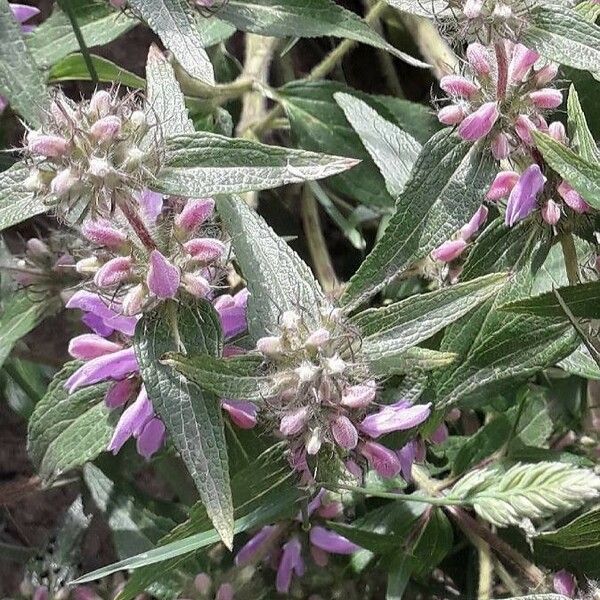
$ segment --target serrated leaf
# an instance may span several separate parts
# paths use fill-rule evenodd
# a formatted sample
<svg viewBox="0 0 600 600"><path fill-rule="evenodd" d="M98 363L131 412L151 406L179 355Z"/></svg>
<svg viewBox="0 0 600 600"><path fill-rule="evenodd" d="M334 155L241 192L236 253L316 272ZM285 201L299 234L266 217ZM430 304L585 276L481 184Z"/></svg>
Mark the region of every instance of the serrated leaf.
<svg viewBox="0 0 600 600"><path fill-rule="evenodd" d="M225 398L253 401L259 401L273 396L278 388L272 377L249 375L246 366L235 359L223 359L204 354L202 355L196 354L186 355L172 352L166 354L161 361L177 371L203 389Z"/></svg>
<svg viewBox="0 0 600 600"><path fill-rule="evenodd" d="M3 230L36 215L46 212L47 208L43 202L42 198L25 189L24 182L29 174L29 168L23 163L17 163L8 169L0 174L0 230Z"/></svg>
<svg viewBox="0 0 600 600"><path fill-rule="evenodd" d="M428 68L427 64L395 48L387 42L363 20L354 13L341 7L331 0L229 0L219 10L219 18L229 21L239 29L261 35L276 37L307 37L330 36L350 39L386 50L413 66Z"/></svg>
<svg viewBox="0 0 600 600"><path fill-rule="evenodd" d="M39 475L44 479L51 480L63 473L93 459L105 450L112 436L117 415L105 406L102 401L111 384L104 383L81 388L71 394L64 387L66 380L81 366L81 362L70 362L55 376L43 398L37 404L28 424L28 437L27 448L30 459L38 468Z"/></svg>
<svg viewBox="0 0 600 600"><path fill-rule="evenodd" d="M106 3L83 0L69 0L87 48L90 48L107 44L134 27L138 23L135 19L118 10L114 10ZM69 18L56 4L52 15L39 25L27 39L27 44L38 66L42 68L48 68L80 48Z"/></svg>
<svg viewBox="0 0 600 600"><path fill-rule="evenodd" d="M373 359L401 352L430 337L467 313L500 290L505 284L508 277L504 274L493 274L428 293L412 296L399 302L380 308L374 308L361 312L350 319L351 323L359 329L362 335L361 351Z"/></svg>
<svg viewBox="0 0 600 600"><path fill-rule="evenodd" d="M138 89L142 89L146 86L144 79L117 65L109 60L99 56L91 55L91 60L98 76L99 82L118 83L131 88ZM48 81L51 83L58 83L66 81L79 80L91 80L91 76L85 62L84 56L80 53L73 53L53 65L48 75Z"/></svg>
<svg viewBox="0 0 600 600"><path fill-rule="evenodd" d="M292 183L325 178L351 168L358 162L353 159L267 145L244 139L235 139L209 132L198 132L167 139L164 165L152 187L155 191L188 197L203 197L221 194L239 193L269 189Z"/></svg>
<svg viewBox="0 0 600 600"><path fill-rule="evenodd" d="M166 48L171 51L179 63L191 76L213 86L215 82L213 68L190 14L189 6L185 0L129 0L129 5L148 25L160 38Z"/></svg>
<svg viewBox="0 0 600 600"><path fill-rule="evenodd" d="M462 140L449 130L445 129L436 134L425 144L404 191L396 202L396 211L379 241L348 284L341 302L350 307L356 307L376 293L411 264L423 258L458 231L475 212L481 203L495 171L495 163L489 155L481 152L481 147Z"/></svg>
<svg viewBox="0 0 600 600"><path fill-rule="evenodd" d="M358 98L423 144L438 128L427 108L421 105L389 96L368 95L333 81L321 81L313 82L299 81L287 84L278 90L278 97L290 121L291 129L298 146L307 150L342 154L359 158L362 162L354 168L333 177L327 181L327 186L335 191L370 207L387 208L393 206L394 200L386 190L384 180L371 157L360 142L360 138L349 124L343 112L334 99L335 93L346 93Z"/></svg>
<svg viewBox="0 0 600 600"><path fill-rule="evenodd" d="M163 134L166 138L183 134L194 133L194 126L189 118L185 103L185 99L175 76L174 70L165 57L156 46L152 45L149 50L146 67L147 87L147 114L150 125L159 125Z"/></svg>
<svg viewBox="0 0 600 600"><path fill-rule="evenodd" d="M403 190L422 148L421 144L407 133L381 116L365 102L348 94L336 93L333 97L343 110L346 117L359 136L363 144L378 167L386 182L387 189L391 196L396 198Z"/></svg>
<svg viewBox="0 0 600 600"><path fill-rule="evenodd" d="M566 287L558 288L558 292L574 316L579 318L600 319L600 282L595 281ZM504 304L499 308L503 310L518 313L568 319L554 291Z"/></svg>
<svg viewBox="0 0 600 600"><path fill-rule="evenodd" d="M550 136L540 132L534 132L533 136L538 148L550 166L556 171L594 208L600 209L600 164L589 162Z"/></svg>
<svg viewBox="0 0 600 600"><path fill-rule="evenodd" d="M600 368L596 362L592 357L588 348L582 343L574 352L558 363L558 366L571 374L587 379L600 380Z"/></svg>
<svg viewBox="0 0 600 600"><path fill-rule="evenodd" d="M161 357L167 352L176 351L207 353L218 355L222 352L222 332L218 316L211 304L205 301L193 303L164 303L141 319L137 325L134 346L144 384L156 412L164 422L171 440L180 453L213 522L225 544L230 547L233 539L233 507L230 486L224 425L219 398L204 392L196 385L160 362Z"/></svg>
<svg viewBox="0 0 600 600"><path fill-rule="evenodd" d="M556 4L542 6L535 6L528 11L528 26L520 37L520 41L529 47L534 48L543 56L559 63L583 70L596 71L600 62L600 28L590 22L576 11Z"/></svg>
<svg viewBox="0 0 600 600"><path fill-rule="evenodd" d="M547 531L536 536L535 541L566 549L573 550L588 548L592 548L600 546L600 509L595 509L580 516L563 526L553 531Z"/></svg>
<svg viewBox="0 0 600 600"><path fill-rule="evenodd" d="M308 267L283 239L276 234L260 215L251 209L240 199L232 197L219 197L217 201L217 209L230 236L237 262L246 278L250 294L248 302L248 330L255 339L262 337L277 328L282 313L287 310L296 310L300 306L308 320L316 325L318 321L319 310L324 301L323 292Z"/></svg>
<svg viewBox="0 0 600 600"><path fill-rule="evenodd" d="M2 41L0 45L0 93L8 99L13 109L25 118L32 126L37 127L41 124L44 111L50 103L50 97L45 85L44 78L27 46L20 26L14 18L7 0L0 0L0 37Z"/></svg>
<svg viewBox="0 0 600 600"><path fill-rule="evenodd" d="M568 119L570 136L574 147L582 158L591 163L600 161L600 153L588 126L585 114L581 105L577 91L573 85L571 85L567 102ZM599 9L600 11L600 5L597 5Z"/></svg>
<svg viewBox="0 0 600 600"><path fill-rule="evenodd" d="M490 468L472 471L455 484L447 497L460 500L473 506L474 510L484 519L497 526L519 525L524 519L536 519L552 516L558 511L573 510L587 501L600 496L600 478L589 469L580 469L564 463L541 462L534 464L516 464L504 472L497 468Z"/></svg>

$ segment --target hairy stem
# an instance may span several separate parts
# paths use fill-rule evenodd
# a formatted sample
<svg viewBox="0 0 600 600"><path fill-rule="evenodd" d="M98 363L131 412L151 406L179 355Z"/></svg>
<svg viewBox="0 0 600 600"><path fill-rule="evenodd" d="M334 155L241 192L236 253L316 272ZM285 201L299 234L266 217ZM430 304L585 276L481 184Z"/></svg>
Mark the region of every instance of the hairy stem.
<svg viewBox="0 0 600 600"><path fill-rule="evenodd" d="M131 227L139 239L148 250L151 251L156 249L156 244L142 219L140 217L138 213L127 199L119 203L119 207Z"/></svg>
<svg viewBox="0 0 600 600"><path fill-rule="evenodd" d="M569 232L561 235L560 240L562 250L568 279L570 285L577 285L580 281L580 276L577 255L573 235Z"/></svg>
<svg viewBox="0 0 600 600"><path fill-rule="evenodd" d="M501 40L495 43L495 49L498 73L497 86L497 92L498 100L503 100L506 95L508 83L508 57L504 40Z"/></svg>

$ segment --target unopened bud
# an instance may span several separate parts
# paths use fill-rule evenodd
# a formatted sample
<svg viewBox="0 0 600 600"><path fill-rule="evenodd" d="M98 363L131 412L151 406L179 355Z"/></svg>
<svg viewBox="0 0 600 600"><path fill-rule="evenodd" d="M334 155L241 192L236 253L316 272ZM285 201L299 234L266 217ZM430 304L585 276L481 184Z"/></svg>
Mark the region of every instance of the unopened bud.
<svg viewBox="0 0 600 600"><path fill-rule="evenodd" d="M311 382L319 371L318 367L309 362L305 361L299 367L295 369L295 372L301 382L304 383Z"/></svg>
<svg viewBox="0 0 600 600"><path fill-rule="evenodd" d="M79 260L76 264L75 267L76 272L82 274L87 275L91 275L96 273L101 266L101 264L96 256L92 256L87 258Z"/></svg>
<svg viewBox="0 0 600 600"><path fill-rule="evenodd" d="M94 282L99 288L111 287L120 283L121 283L130 277L132 266L132 259L129 257L117 257L110 260L101 267L96 273L94 278Z"/></svg>
<svg viewBox="0 0 600 600"><path fill-rule="evenodd" d="M467 242L461 238L459 239L446 241L433 251L432 250L431 255L435 260L446 263L451 262L458 258L467 247Z"/></svg>
<svg viewBox="0 0 600 600"><path fill-rule="evenodd" d="M331 336L330 331L324 328L319 328L310 334L308 338L306 339L305 344L306 347L317 348L321 347L329 341Z"/></svg>
<svg viewBox="0 0 600 600"><path fill-rule="evenodd" d="M292 436L298 434L303 428L308 421L310 416L309 407L302 407L289 413L282 418L280 422L280 432L285 436Z"/></svg>
<svg viewBox="0 0 600 600"><path fill-rule="evenodd" d="M258 351L268 356L278 355L283 352L283 348L282 341L281 337L277 336L268 336L258 339L256 345Z"/></svg>
<svg viewBox="0 0 600 600"><path fill-rule="evenodd" d="M185 250L191 257L195 261L206 263L217 260L222 257L226 249L224 243L214 238L195 238L185 243L183 246Z"/></svg>
<svg viewBox="0 0 600 600"><path fill-rule="evenodd" d="M535 51L531 50L522 44L516 44L513 50L511 61L509 65L509 80L515 83L521 83L529 70L539 58L539 54Z"/></svg>
<svg viewBox="0 0 600 600"><path fill-rule="evenodd" d="M507 158L510 154L510 143L508 137L505 133L501 132L494 137L491 143L491 149L493 157L497 160L503 160Z"/></svg>
<svg viewBox="0 0 600 600"><path fill-rule="evenodd" d="M122 125L121 120L118 116L113 115L109 115L102 118L95 122L90 129L91 134L98 142L108 142L117 138L120 134Z"/></svg>
<svg viewBox="0 0 600 600"><path fill-rule="evenodd" d="M296 312L292 311L285 311L281 317L281 327L286 330L292 331L297 329L301 322L301 317Z"/></svg>
<svg viewBox="0 0 600 600"><path fill-rule="evenodd" d="M127 238L125 233L112 227L109 221L102 219L100 220L90 220L85 222L82 227L82 234L89 240L98 245L110 248L116 249L120 247L126 242Z"/></svg>
<svg viewBox="0 0 600 600"><path fill-rule="evenodd" d="M333 375L337 375L343 373L347 366L344 360L336 354L334 357L328 358L324 360L325 367L328 372Z"/></svg>
<svg viewBox="0 0 600 600"><path fill-rule="evenodd" d="M443 124L451 126L456 125L462 122L465 117L465 113L462 107L458 105L448 105L439 110L438 115L438 120Z"/></svg>
<svg viewBox="0 0 600 600"><path fill-rule="evenodd" d="M203 298L207 297L211 290L211 286L208 280L200 274L194 274L186 273L182 275L182 284L185 290L192 295L199 298Z"/></svg>
<svg viewBox="0 0 600 600"><path fill-rule="evenodd" d="M323 438L322 431L320 427L316 427L310 431L306 439L305 444L306 450L308 454L312 456L316 455L319 451L322 445Z"/></svg>
<svg viewBox="0 0 600 600"><path fill-rule="evenodd" d="M112 103L111 95L107 92L103 90L99 90L93 95L90 101L89 108L90 114L98 118L106 117L110 112Z"/></svg>
<svg viewBox="0 0 600 600"><path fill-rule="evenodd" d="M195 577L194 582L194 586L199 593L204 596L208 595L210 591L212 585L212 581L209 575L205 573L200 573Z"/></svg>
<svg viewBox="0 0 600 600"><path fill-rule="evenodd" d="M172 264L162 253L157 250L153 250L150 255L150 265L146 280L147 286L152 293L159 298L174 298L181 282L181 276L179 268Z"/></svg>
<svg viewBox="0 0 600 600"><path fill-rule="evenodd" d="M470 98L475 95L479 91L477 86L475 84L464 77L456 75L448 75L441 78L440 83L441 89L451 96L456 96L466 98Z"/></svg>
<svg viewBox="0 0 600 600"><path fill-rule="evenodd" d="M78 181L78 177L73 172L70 168L65 168L58 172L51 182L50 187L51 192L58 197L62 197L67 195Z"/></svg>
<svg viewBox="0 0 600 600"><path fill-rule="evenodd" d="M122 301L122 310L124 315L128 316L132 316L140 313L146 301L147 295L147 290L143 284L138 284L129 290Z"/></svg>
<svg viewBox="0 0 600 600"><path fill-rule="evenodd" d="M554 200L550 199L542 206L541 213L542 217L544 221L550 225L556 225L560 219L561 213L560 207Z"/></svg>
<svg viewBox="0 0 600 600"><path fill-rule="evenodd" d="M535 82L537 86L541 86L546 85L555 79L558 73L558 65L555 63L550 63L536 72L535 78Z"/></svg>
<svg viewBox="0 0 600 600"><path fill-rule="evenodd" d="M479 43L472 43L467 48L466 53L468 61L472 67L479 76L485 76L489 75L491 71L491 67L489 53L486 47Z"/></svg>
<svg viewBox="0 0 600 600"><path fill-rule="evenodd" d="M469 19L474 19L480 16L483 5L483 0L466 0L466 1L463 7L463 14Z"/></svg>
<svg viewBox="0 0 600 600"><path fill-rule="evenodd" d="M41 240L37 238L31 238L26 242L27 251L32 257L44 259L51 257L52 255L50 250L46 243Z"/></svg>
<svg viewBox="0 0 600 600"><path fill-rule="evenodd" d="M202 199L194 199L188 200L181 213L176 217L175 222L176 226L188 233L192 233L210 217L214 210L215 203L212 198L204 198Z"/></svg>
<svg viewBox="0 0 600 600"><path fill-rule="evenodd" d="M140 129L146 127L147 123L147 119L145 113L139 110L137 110L132 112L129 120L131 125L135 129Z"/></svg>
<svg viewBox="0 0 600 600"><path fill-rule="evenodd" d="M562 142L560 143L566 144L568 140L566 130L563 124L559 121L553 121L549 126L548 131L549 135L557 141Z"/></svg>
<svg viewBox="0 0 600 600"><path fill-rule="evenodd" d="M375 381L371 381L365 382L367 383L347 387L342 391L341 404L350 408L363 408L372 403L375 399L377 390Z"/></svg>
<svg viewBox="0 0 600 600"><path fill-rule="evenodd" d="M530 99L536 107L543 109L556 109L562 104L563 100L562 93L558 90L551 88L545 88L540 90L534 91L529 94Z"/></svg>
<svg viewBox="0 0 600 600"><path fill-rule="evenodd" d="M536 126L528 116L524 115L519 115L516 120L514 125L516 133L523 142L528 145L533 145L533 138L532 133L538 130Z"/></svg>
<svg viewBox="0 0 600 600"><path fill-rule="evenodd" d="M336 443L341 447L347 450L352 450L358 445L358 433L356 428L347 416L343 415L339 415L333 419L330 425L331 433Z"/></svg>
<svg viewBox="0 0 600 600"><path fill-rule="evenodd" d="M104 159L93 157L95 158L90 159L88 167L88 173L91 175L100 179L104 179L112 172L112 168L110 164Z"/></svg>
<svg viewBox="0 0 600 600"><path fill-rule="evenodd" d="M31 153L36 154L50 158L58 158L63 156L70 151L70 142L64 138L54 135L37 134L30 136L28 143L28 148Z"/></svg>
<svg viewBox="0 0 600 600"><path fill-rule="evenodd" d="M27 191L36 192L40 192L46 189L46 184L43 177L41 172L37 169L33 168L30 172L23 184Z"/></svg>
<svg viewBox="0 0 600 600"><path fill-rule="evenodd" d="M458 135L463 139L469 141L475 141L487 135L492 129L500 115L497 102L486 102L473 113L467 116L461 123L458 128Z"/></svg>

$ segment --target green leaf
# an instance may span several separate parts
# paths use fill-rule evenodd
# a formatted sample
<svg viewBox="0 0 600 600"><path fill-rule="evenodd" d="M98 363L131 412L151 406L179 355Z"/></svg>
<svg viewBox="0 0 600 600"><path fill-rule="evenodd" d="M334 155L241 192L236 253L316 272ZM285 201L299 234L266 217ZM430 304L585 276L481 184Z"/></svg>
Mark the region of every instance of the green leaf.
<svg viewBox="0 0 600 600"><path fill-rule="evenodd" d="M109 60L99 56L91 55L91 59L97 73L99 82L118 83L131 88L138 89L142 89L146 86L144 79L122 68ZM49 82L53 83L57 83L74 80L91 80L91 76L81 53L74 53L64 58L55 64L50 70L48 77Z"/></svg>
<svg viewBox="0 0 600 600"><path fill-rule="evenodd" d="M414 570L414 565L415 561L407 554L398 553L392 558L392 563L389 567L385 600L401 600L407 587Z"/></svg>
<svg viewBox="0 0 600 600"><path fill-rule="evenodd" d="M474 510L484 519L497 526L520 525L524 519L536 519L553 516L556 512L575 509L587 501L600 496L600 478L588 469L580 469L564 463L541 462L534 464L516 464L504 472L494 467L472 471L456 483L448 494L448 499L457 499L473 506Z"/></svg>
<svg viewBox="0 0 600 600"><path fill-rule="evenodd" d="M588 348L582 343L574 352L558 363L558 366L571 374L587 379L600 380L600 368L596 362L592 357Z"/></svg>
<svg viewBox="0 0 600 600"><path fill-rule="evenodd" d="M579 318L600 319L600 282L595 281L578 285L559 288L558 292L574 316ZM517 313L568 319L554 291L501 305L501 310Z"/></svg>
<svg viewBox="0 0 600 600"><path fill-rule="evenodd" d="M361 357L367 362L372 373L378 376L386 376L402 374L414 374L415 371L422 372L441 368L450 365L457 359L457 355L453 353L435 351L427 348L415 347L410 348L397 353L388 353L384 355L380 354L376 346L370 346L366 348L361 348ZM375 353L372 355L368 354L371 350Z"/></svg>
<svg viewBox="0 0 600 600"><path fill-rule="evenodd" d="M111 384L104 383L81 388L70 394L65 388L65 381L83 364L79 362L70 362L55 376L45 395L36 406L28 425L28 453L32 461L38 468L39 475L45 480L52 480L67 471L92 460L105 450L113 434L116 414L106 407L102 401Z"/></svg>
<svg viewBox="0 0 600 600"><path fill-rule="evenodd" d="M417 559L414 572L419 576L423 576L427 574L442 561L451 550L453 545L453 536L452 525L441 509L437 508L431 512L431 515L417 542L412 550L412 556Z"/></svg>
<svg viewBox="0 0 600 600"><path fill-rule="evenodd" d="M155 410L165 424L170 438L180 454L193 479L215 527L226 545L231 548L233 537L233 511L223 419L219 399L211 394L203 393L200 387L184 378L160 362L161 356L170 351L178 351L217 354L222 352L222 333L218 316L211 304L204 300L196 303L164 303L141 319L136 328L134 345L144 384Z"/></svg>
<svg viewBox="0 0 600 600"><path fill-rule="evenodd" d="M596 71L600 62L600 28L586 20L586 18L570 8L554 4L543 6L534 6L528 12L528 17L529 24L520 37L520 41L529 47L534 48L543 56L559 63L583 70Z"/></svg>
<svg viewBox="0 0 600 600"><path fill-rule="evenodd" d="M47 208L40 196L35 195L26 189L24 185L25 180L29 174L29 168L22 162L16 164L0 174L0 230L6 229L36 215L46 212Z"/></svg>
<svg viewBox="0 0 600 600"><path fill-rule="evenodd" d="M235 25L238 29L261 35L276 37L308 37L331 36L353 40L386 50L413 66L428 68L427 64L395 48L385 40L364 21L355 14L329 0L229 0L219 10L218 17Z"/></svg>
<svg viewBox="0 0 600 600"><path fill-rule="evenodd" d="M224 194L263 190L308 180L322 179L353 167L357 161L353 159L267 145L244 139L235 139L208 132L197 132L167 139L165 162L153 186L156 191L188 197L202 197Z"/></svg>
<svg viewBox="0 0 600 600"><path fill-rule="evenodd" d="M428 338L467 313L500 290L506 284L507 278L505 274L491 274L463 283L424 294L412 296L401 301L381 308L373 308L362 312L351 318L350 322L362 332L362 351L372 359L402 352Z"/></svg>
<svg viewBox="0 0 600 600"><path fill-rule="evenodd" d="M534 541L570 550L575 550L587 548L596 548L600 547L600 509L595 509L580 516L567 524L553 531L547 531L537 535Z"/></svg>
<svg viewBox="0 0 600 600"><path fill-rule="evenodd" d="M186 0L129 0L129 5L149 26L160 38L166 48L171 51L182 67L193 77L210 85L215 85L214 70L193 22L190 16L190 11Z"/></svg>
<svg viewBox="0 0 600 600"><path fill-rule="evenodd" d="M413 263L425 257L433 250L457 232L475 212L481 203L495 171L495 164L488 153L483 154L479 146L463 141L447 129L436 134L425 144L404 191L397 201L396 211L379 241L348 284L341 302L355 308L380 290L396 276Z"/></svg>
<svg viewBox="0 0 600 600"><path fill-rule="evenodd" d="M597 147L593 136L589 129L585 114L581 105L577 91L573 85L571 85L568 98L567 105L569 127L569 131L572 143L580 156L587 161L591 163L600 161L600 152ZM599 9L600 11L600 5L597 5Z"/></svg>
<svg viewBox="0 0 600 600"><path fill-rule="evenodd" d="M336 93L334 97L339 106L343 109L346 117L359 136L363 144L378 167L386 182L387 189L391 196L396 198L403 190L422 148L421 144L407 133L381 116L367 104L354 96L343 93Z"/></svg>
<svg viewBox="0 0 600 600"><path fill-rule="evenodd" d="M247 375L248 371L243 361L240 369L240 362L234 358L230 359L223 359L204 354L196 354L186 355L171 352L166 354L161 362L171 367L203 389L224 398L236 399L252 401L259 401L273 396L277 390L276 382L270 377Z"/></svg>
<svg viewBox="0 0 600 600"><path fill-rule="evenodd" d="M533 136L538 148L550 166L556 171L594 208L600 209L600 164L592 163L587 161L562 144L548 135L540 132L534 132Z"/></svg>
<svg viewBox="0 0 600 600"><path fill-rule="evenodd" d="M306 318L315 325L319 322L319 309L324 303L324 295L308 267L283 239L276 234L261 216L247 206L243 200L232 197L219 197L217 201L218 212L231 239L237 262L246 278L250 294L248 302L248 327L252 336L257 339L266 335L278 326L281 314L288 310L297 310L298 306L303 307Z"/></svg>
<svg viewBox="0 0 600 600"><path fill-rule="evenodd" d="M349 124L343 111L333 98L336 93L346 93L360 99L421 143L425 142L439 127L425 106L392 97L368 95L338 83L329 81L308 82L299 81L287 84L277 91L277 96L288 116L293 134L298 146L307 150L340 154L360 159L361 163L352 169L335 176L327 181L328 187L367 206L385 208L393 206L394 200L387 191L384 180L373 160L361 143L359 137Z"/></svg>
<svg viewBox="0 0 600 600"><path fill-rule="evenodd" d="M122 490L98 468L89 462L83 468L83 478L95 506L103 513L110 528L115 548L120 559L126 558L143 551L151 549L165 533L172 529L175 523L169 519L157 516L130 494L126 493Z"/></svg>
<svg viewBox="0 0 600 600"><path fill-rule="evenodd" d="M22 291L13 295L4 302L2 314L0 318L0 367L10 354L16 342L35 328L43 319L49 313L56 309L58 303L42 301L26 291Z"/></svg>
<svg viewBox="0 0 600 600"><path fill-rule="evenodd" d="M175 76L174 70L165 57L156 46L152 45L149 50L146 67L147 87L147 99L146 103L148 120L151 125L160 125L163 134L166 138L194 132L194 126L189 118L185 103L185 99ZM149 139L154 139L153 133Z"/></svg>
<svg viewBox="0 0 600 600"><path fill-rule="evenodd" d="M423 0L386 0L389 5L401 11L420 16L429 18L438 17L448 13L448 0L426 0L424 3Z"/></svg>
<svg viewBox="0 0 600 600"><path fill-rule="evenodd" d="M86 46L90 48L107 44L134 27L138 23L135 19L120 11L112 9L106 2L91 2L87 0L69 0L83 36ZM38 67L48 68L57 63L74 51L78 51L80 47L68 16L56 5L52 15L41 24L36 27L32 34L27 37L27 44Z"/></svg>
<svg viewBox="0 0 600 600"><path fill-rule="evenodd" d="M13 17L8 0L0 0L0 37L2 41L0 45L0 93L8 99L13 109L24 117L26 121L34 127L38 127L42 123L44 110L48 108L50 101L50 97L46 88L43 76L27 46L20 26Z"/></svg>

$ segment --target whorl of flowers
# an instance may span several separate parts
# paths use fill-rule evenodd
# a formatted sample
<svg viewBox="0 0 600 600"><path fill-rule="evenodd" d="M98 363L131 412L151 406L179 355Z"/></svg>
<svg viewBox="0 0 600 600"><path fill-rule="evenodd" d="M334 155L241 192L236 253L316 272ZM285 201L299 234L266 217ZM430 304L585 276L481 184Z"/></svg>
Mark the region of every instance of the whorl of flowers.
<svg viewBox="0 0 600 600"><path fill-rule="evenodd" d="M127 203L133 195L142 191L158 170L160 159L157 143L143 143L147 135L153 135L138 97L132 93L120 98L115 91L96 91L89 101L74 103L61 92L57 92L41 129L28 131L24 152L30 162L30 174L26 183L29 189L45 197L50 205L54 206L58 215L74 222L88 215L94 218L108 216L116 205Z"/></svg>
<svg viewBox="0 0 600 600"><path fill-rule="evenodd" d="M550 85L557 75L557 65L547 64L537 67L540 58L538 53L519 44L503 41L497 44L503 48L499 54L478 43L470 44L467 49L467 65L464 75L448 75L441 79L440 86L449 96L452 102L439 110L438 119L446 125L458 125L457 134L465 140L474 141L487 136L495 159L506 159L510 154L533 144L532 131L539 130L548 132L548 125L544 117L545 112L558 108L562 104L563 98L562 93Z"/></svg>
<svg viewBox="0 0 600 600"><path fill-rule="evenodd" d="M313 326L315 314L308 322L299 312L287 311L281 316L278 333L257 340L257 349L263 356L276 381L277 394L265 402L265 412L276 424L279 434L289 441L291 465L310 481L312 470L311 463L320 452L328 456L335 454L341 459L352 474L360 478L363 474L358 464L366 462L383 477L394 477L402 471L399 454L372 440L387 433L414 427L429 417L430 405L412 405L401 401L378 410L376 402L377 386L366 367L355 360L360 336L347 325L342 310L328 306L322 308L317 318L319 326Z"/></svg>

